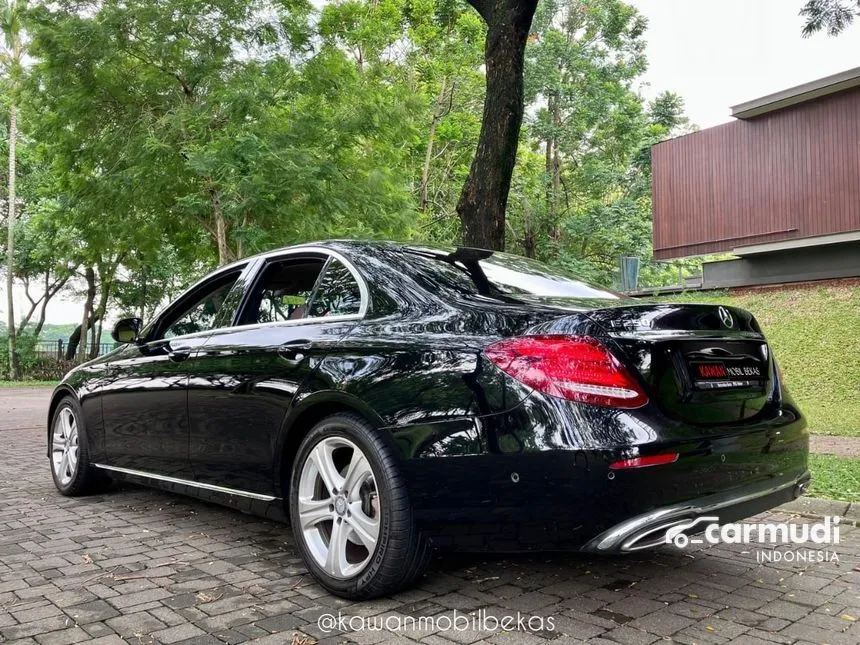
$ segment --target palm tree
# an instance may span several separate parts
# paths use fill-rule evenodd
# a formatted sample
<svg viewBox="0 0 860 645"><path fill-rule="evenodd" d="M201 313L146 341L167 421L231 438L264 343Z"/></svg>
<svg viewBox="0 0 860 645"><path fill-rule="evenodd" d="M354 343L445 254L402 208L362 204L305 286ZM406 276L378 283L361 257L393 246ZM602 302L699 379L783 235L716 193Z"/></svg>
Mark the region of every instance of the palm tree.
<svg viewBox="0 0 860 645"><path fill-rule="evenodd" d="M7 299L7 322L9 362L8 367L9 378L13 380L19 378L19 370L16 343L16 325L14 313L13 291L14 243L14 227L16 216L16 158L18 98L19 81L23 54L21 34L21 19L26 6L26 0L7 0L0 5L0 24L6 44L6 50L2 56L2 61L9 76L12 96L9 107L8 149L9 147L8 170L7 260L6 275Z"/></svg>
<svg viewBox="0 0 860 645"><path fill-rule="evenodd" d="M802 33L804 37L808 37L824 29L831 36L836 36L853 23L854 19L860 12L860 0L809 0L799 12L806 20Z"/></svg>

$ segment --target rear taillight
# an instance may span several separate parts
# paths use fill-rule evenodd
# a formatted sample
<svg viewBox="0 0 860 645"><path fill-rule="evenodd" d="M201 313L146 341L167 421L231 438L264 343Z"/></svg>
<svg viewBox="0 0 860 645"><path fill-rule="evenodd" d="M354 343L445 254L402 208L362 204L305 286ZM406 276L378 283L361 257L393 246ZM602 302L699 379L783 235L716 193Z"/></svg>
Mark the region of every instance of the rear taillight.
<svg viewBox="0 0 860 645"><path fill-rule="evenodd" d="M617 461L610 464L609 468L613 470L642 468L646 467L669 464L677 461L679 456L678 453L666 453L662 454L631 458Z"/></svg>
<svg viewBox="0 0 860 645"><path fill-rule="evenodd" d="M589 337L573 336L541 335L510 338L491 345L484 351L488 358L503 371L519 381L545 394L584 403L625 408L638 408L648 401L647 396L628 370L597 340Z"/></svg>

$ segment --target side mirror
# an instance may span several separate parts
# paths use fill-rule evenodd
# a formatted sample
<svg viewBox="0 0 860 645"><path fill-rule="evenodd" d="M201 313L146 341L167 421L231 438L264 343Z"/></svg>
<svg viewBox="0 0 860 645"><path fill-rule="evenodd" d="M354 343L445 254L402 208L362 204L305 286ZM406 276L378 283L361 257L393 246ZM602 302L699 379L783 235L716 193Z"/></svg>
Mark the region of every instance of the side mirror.
<svg viewBox="0 0 860 645"><path fill-rule="evenodd" d="M117 343L125 344L137 342L143 323L140 318L126 318L118 321L112 331L112 337Z"/></svg>

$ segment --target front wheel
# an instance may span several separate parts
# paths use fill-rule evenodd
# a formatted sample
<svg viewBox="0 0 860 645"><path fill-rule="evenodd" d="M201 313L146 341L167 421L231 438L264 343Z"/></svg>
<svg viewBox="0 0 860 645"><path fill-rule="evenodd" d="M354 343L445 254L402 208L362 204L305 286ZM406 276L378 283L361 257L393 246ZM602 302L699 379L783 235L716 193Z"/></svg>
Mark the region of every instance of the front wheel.
<svg viewBox="0 0 860 645"><path fill-rule="evenodd" d="M53 480L57 489L62 495L69 496L83 495L101 490L109 484L110 479L91 464L88 447L87 434L80 405L73 397L67 396L60 401L53 414L49 439L49 450Z"/></svg>
<svg viewBox="0 0 860 645"><path fill-rule="evenodd" d="M393 451L379 436L375 429L360 417L350 414L338 414L325 419L313 428L301 444L293 466L290 489L290 519L299 550L310 571L323 587L337 595L352 599L370 598L391 593L409 584L425 570L431 554L428 541L415 526L405 484L397 469Z"/></svg>

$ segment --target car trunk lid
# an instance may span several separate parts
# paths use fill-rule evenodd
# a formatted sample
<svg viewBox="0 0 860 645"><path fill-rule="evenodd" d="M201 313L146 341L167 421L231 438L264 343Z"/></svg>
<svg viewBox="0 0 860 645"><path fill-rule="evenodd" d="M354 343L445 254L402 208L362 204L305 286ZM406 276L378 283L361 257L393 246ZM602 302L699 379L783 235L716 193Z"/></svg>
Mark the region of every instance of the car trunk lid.
<svg viewBox="0 0 860 645"><path fill-rule="evenodd" d="M720 425L748 420L766 415L775 395L774 365L769 348L754 317L742 309L712 305L639 305L590 312L589 316L603 328L621 353L623 361L635 368L646 382L655 401L669 417L697 425Z"/></svg>
<svg viewBox="0 0 860 645"><path fill-rule="evenodd" d="M596 309L578 315L561 317L531 329L529 333L581 333L583 316L594 325L589 333L604 338L608 346L624 364L636 371L645 383L648 395L670 419L699 426L723 425L759 418L775 410L774 404L777 393L774 363L768 346L754 317L747 311L732 307L698 304L643 304L625 305Z"/></svg>

